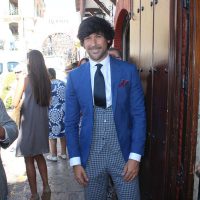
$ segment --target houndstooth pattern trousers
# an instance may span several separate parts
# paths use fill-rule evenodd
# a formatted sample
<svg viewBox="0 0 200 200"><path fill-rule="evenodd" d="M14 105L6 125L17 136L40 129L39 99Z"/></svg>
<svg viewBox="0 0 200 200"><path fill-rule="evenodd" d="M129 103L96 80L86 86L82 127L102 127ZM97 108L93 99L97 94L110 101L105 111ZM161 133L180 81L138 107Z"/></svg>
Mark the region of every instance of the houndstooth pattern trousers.
<svg viewBox="0 0 200 200"><path fill-rule="evenodd" d="M94 107L94 126L92 142L91 146L90 153L86 166L86 172L89 179L89 183L85 189L85 200L106 200L107 196L108 179L109 175L112 177L117 194L118 200L140 200L139 183L137 176L133 181L129 182L124 181L122 174L125 163L120 147L118 140L113 116L112 107L104 109L99 107Z"/></svg>

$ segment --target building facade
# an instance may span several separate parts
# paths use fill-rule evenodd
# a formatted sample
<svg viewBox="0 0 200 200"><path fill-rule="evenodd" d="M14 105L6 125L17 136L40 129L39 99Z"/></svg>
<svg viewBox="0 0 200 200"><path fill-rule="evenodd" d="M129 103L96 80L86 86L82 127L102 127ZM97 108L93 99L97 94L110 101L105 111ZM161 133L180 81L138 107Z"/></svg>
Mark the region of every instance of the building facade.
<svg viewBox="0 0 200 200"><path fill-rule="evenodd" d="M0 44L1 44L0 48L3 50L11 50L28 49L29 47L29 42L33 36L34 34L35 26L37 22L37 20L43 17L44 15L44 11L45 7L44 0L33 0L29 1L23 0L0 0L1 7L0 8L0 27L2 31L1 30L0 37Z"/></svg>

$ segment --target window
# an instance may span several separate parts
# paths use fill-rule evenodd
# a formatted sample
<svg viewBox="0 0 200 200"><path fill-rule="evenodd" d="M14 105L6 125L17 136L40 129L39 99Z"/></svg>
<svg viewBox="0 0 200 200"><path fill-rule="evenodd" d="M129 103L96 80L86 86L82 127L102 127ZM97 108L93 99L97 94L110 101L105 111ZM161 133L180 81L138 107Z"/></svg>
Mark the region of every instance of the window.
<svg viewBox="0 0 200 200"><path fill-rule="evenodd" d="M12 15L18 15L18 1L16 1L10 0L9 3L9 14Z"/></svg>
<svg viewBox="0 0 200 200"><path fill-rule="evenodd" d="M14 61L10 61L12 62L7 62L7 68L9 72L13 72L14 69L18 63L19 62Z"/></svg>

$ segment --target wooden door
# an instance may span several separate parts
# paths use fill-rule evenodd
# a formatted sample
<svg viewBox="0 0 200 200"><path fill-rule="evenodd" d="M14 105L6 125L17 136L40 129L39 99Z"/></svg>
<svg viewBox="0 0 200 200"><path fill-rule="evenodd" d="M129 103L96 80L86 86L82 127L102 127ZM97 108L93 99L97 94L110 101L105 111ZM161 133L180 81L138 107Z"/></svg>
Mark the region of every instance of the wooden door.
<svg viewBox="0 0 200 200"><path fill-rule="evenodd" d="M148 136L144 159L142 160L141 179L141 187L142 199L153 199L158 200L165 199L165 185L167 170L167 136L166 132L167 126L167 114L168 86L168 75L169 77L168 69L169 47L169 22L170 4L170 0L161 0L157 1L155 0L151 2L142 1L140 6L144 5L144 9L141 15L141 51L140 60L141 66L144 70L141 73L142 81L144 86L146 85L145 91L146 97L146 101L148 128L147 132ZM145 45L145 44L147 44L147 49Z"/></svg>
<svg viewBox="0 0 200 200"><path fill-rule="evenodd" d="M133 62L137 64L144 90L147 115L147 137L145 153L141 163L140 177L141 199L146 200L188 200L192 199L193 193L194 166L195 162L196 145L198 109L199 93L199 55L200 49L199 36L197 22L199 13L200 1L156 0L149 1L143 0L134 0L134 18L131 22L130 41Z"/></svg>
<svg viewBox="0 0 200 200"><path fill-rule="evenodd" d="M141 0L140 11L141 15L140 22L141 20L140 27L141 31L140 36L141 40L140 45L140 66L139 71L144 91L145 97L145 102L147 118L147 138L145 156L142 162L142 172L140 176L141 182L142 199L150 199L152 195L151 192L152 191L151 187L152 183L151 170L151 139L152 131L151 133L152 127L152 109L153 87L153 73L154 75L153 68L153 1L151 2L152 1Z"/></svg>

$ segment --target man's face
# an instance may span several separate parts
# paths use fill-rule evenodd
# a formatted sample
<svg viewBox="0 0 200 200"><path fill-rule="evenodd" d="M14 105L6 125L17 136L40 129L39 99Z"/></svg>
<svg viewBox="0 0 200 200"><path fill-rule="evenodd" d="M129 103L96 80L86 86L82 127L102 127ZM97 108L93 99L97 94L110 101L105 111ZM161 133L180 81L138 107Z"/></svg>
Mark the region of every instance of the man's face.
<svg viewBox="0 0 200 200"><path fill-rule="evenodd" d="M107 55L107 46L109 41L100 33L94 33L92 34L91 34L87 37L85 37L83 42L83 46L89 55L90 58L95 61L98 62L102 61Z"/></svg>

